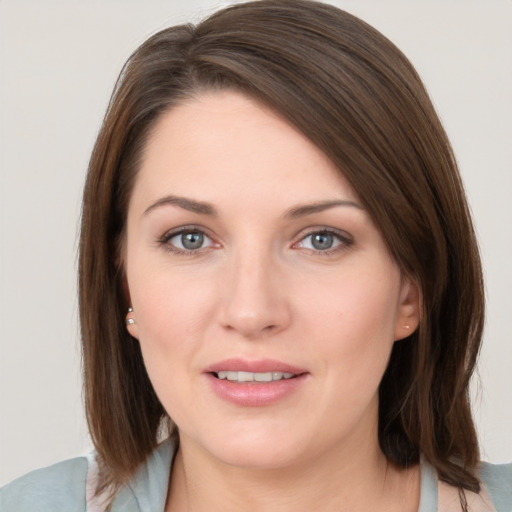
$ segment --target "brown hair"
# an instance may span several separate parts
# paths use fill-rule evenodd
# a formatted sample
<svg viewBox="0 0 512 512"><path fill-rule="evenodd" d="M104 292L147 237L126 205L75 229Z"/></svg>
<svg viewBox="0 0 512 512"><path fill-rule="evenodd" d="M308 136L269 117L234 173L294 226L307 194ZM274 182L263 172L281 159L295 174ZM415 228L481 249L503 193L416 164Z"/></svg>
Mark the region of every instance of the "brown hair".
<svg viewBox="0 0 512 512"><path fill-rule="evenodd" d="M124 323L127 306L119 250L123 238L129 198L137 172L140 155L152 127L165 110L203 90L234 89L258 99L281 114L328 155L356 191L404 273L414 278L422 294L420 329L395 345L380 387L379 443L389 462L401 467L417 463L421 454L434 466L443 480L462 489L480 490L475 470L479 456L477 439L470 409L468 387L481 342L484 304L480 259L463 187L449 142L422 83L409 61L388 39L362 21L334 7L308 0L263 0L230 6L197 25L175 26L155 34L134 52L121 72L92 155L84 191L79 262L79 294L86 409L90 432L104 469L103 484L117 486L129 478L156 446L159 426L167 416L149 381L138 344L127 334Z"/></svg>

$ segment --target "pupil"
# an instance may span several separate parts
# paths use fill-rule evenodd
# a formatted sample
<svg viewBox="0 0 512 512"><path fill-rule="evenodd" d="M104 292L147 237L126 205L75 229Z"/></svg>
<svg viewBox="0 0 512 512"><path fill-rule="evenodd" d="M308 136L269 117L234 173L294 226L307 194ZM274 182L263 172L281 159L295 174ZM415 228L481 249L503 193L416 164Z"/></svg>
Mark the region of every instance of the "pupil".
<svg viewBox="0 0 512 512"><path fill-rule="evenodd" d="M196 232L192 232L183 234L181 238L182 242L184 248L191 250L200 248L202 245L204 240L204 236L200 233Z"/></svg>
<svg viewBox="0 0 512 512"><path fill-rule="evenodd" d="M325 250L331 248L333 244L333 235L326 233L318 233L312 236L312 244L315 249L320 250Z"/></svg>

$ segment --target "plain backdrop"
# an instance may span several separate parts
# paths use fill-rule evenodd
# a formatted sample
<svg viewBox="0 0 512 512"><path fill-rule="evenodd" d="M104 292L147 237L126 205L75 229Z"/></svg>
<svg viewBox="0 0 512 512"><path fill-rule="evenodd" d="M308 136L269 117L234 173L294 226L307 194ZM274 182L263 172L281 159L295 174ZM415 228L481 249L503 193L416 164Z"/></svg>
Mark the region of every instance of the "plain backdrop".
<svg viewBox="0 0 512 512"><path fill-rule="evenodd" d="M77 236L81 192L89 155L117 74L129 54L152 33L169 25L197 20L228 3L211 0L0 0L0 485L29 470L84 453L91 449L82 409L75 275ZM508 0L451 0L435 1L341 0L331 2L366 20L390 38L408 55L425 81L454 146L471 203L482 248L488 295L488 319L479 368L479 383L473 386L473 399L484 458L495 462L512 460L512 343L509 326L512 315L512 42L512 2Z"/></svg>

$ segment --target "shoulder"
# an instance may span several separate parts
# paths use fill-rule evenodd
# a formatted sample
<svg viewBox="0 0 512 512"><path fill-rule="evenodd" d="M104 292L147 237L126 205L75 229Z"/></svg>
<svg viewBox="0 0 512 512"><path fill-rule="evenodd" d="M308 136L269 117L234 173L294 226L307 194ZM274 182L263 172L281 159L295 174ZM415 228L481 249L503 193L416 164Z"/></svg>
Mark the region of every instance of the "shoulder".
<svg viewBox="0 0 512 512"><path fill-rule="evenodd" d="M495 507L498 512L505 511L512 511L512 463L506 464L498 464L482 463L480 469L480 477L486 488Z"/></svg>
<svg viewBox="0 0 512 512"><path fill-rule="evenodd" d="M0 489L0 511L5 512L50 512L71 512L78 511L82 512L86 511L85 498L85 492L88 464L87 457L79 457L58 463L54 465L31 472L17 479Z"/></svg>
<svg viewBox="0 0 512 512"><path fill-rule="evenodd" d="M97 466L94 454L89 456L71 459L30 473L17 479L0 489L0 512L86 512L86 510L101 510L106 496L90 494L95 487L95 482ZM159 445L138 470L132 479L118 491L112 505L112 511L157 510L164 510L171 467L176 450L174 440L168 439Z"/></svg>

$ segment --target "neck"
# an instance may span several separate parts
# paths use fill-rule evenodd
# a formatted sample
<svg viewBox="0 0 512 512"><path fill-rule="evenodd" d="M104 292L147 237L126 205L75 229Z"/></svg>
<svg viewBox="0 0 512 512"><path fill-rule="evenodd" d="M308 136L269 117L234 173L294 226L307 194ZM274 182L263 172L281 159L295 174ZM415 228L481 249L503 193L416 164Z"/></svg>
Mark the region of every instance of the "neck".
<svg viewBox="0 0 512 512"><path fill-rule="evenodd" d="M258 469L233 467L215 459L184 438L175 460L169 490L166 512L227 512L243 510L253 512L267 511L280 512L303 512L320 509L324 512L417 511L419 499L419 468L400 470L388 464L378 445L376 435L371 443L361 444L352 449L331 450L320 457L277 469Z"/></svg>

